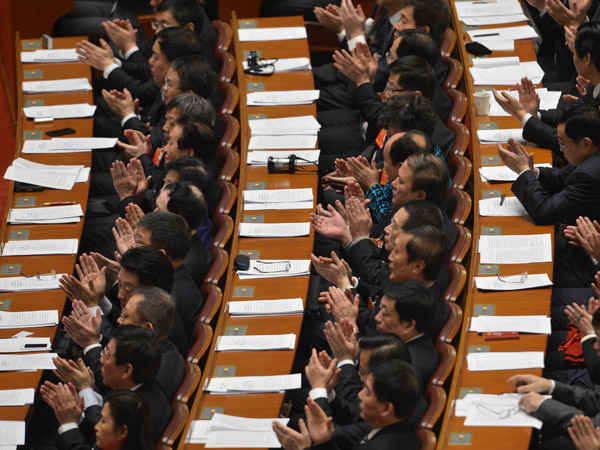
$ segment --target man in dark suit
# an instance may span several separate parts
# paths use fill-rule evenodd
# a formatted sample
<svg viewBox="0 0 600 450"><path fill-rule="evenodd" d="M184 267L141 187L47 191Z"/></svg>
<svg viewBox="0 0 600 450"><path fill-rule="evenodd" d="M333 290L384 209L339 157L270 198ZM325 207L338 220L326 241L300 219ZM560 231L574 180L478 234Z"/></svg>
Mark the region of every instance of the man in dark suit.
<svg viewBox="0 0 600 450"><path fill-rule="evenodd" d="M520 176L513 184L512 190L536 224L542 225L555 224L560 229L556 241L554 283L560 287L588 287L595 273L595 266L582 250L568 244L560 227L566 225L574 225L577 217L586 216L593 220L600 220L600 131L600 112L595 108L582 106L568 111L557 126L558 142L569 165L562 168L534 168L533 163L533 156L528 154L521 145L510 140L508 150L498 145L499 152L506 165Z"/></svg>

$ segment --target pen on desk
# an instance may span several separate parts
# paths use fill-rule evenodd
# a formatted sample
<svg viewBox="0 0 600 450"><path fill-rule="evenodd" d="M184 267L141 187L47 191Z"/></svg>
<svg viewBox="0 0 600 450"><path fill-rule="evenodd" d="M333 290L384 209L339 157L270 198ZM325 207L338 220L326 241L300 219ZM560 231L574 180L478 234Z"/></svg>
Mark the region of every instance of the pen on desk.
<svg viewBox="0 0 600 450"><path fill-rule="evenodd" d="M482 37L494 36L498 36L501 34L499 33L489 33L487 34L474 35L471 37L475 38Z"/></svg>
<svg viewBox="0 0 600 450"><path fill-rule="evenodd" d="M506 196L507 195L503 194L501 196L500 202L500 206L502 206L505 200Z"/></svg>
<svg viewBox="0 0 600 450"><path fill-rule="evenodd" d="M47 202L42 204L45 206L59 206L70 205L74 205L77 203L73 202Z"/></svg>

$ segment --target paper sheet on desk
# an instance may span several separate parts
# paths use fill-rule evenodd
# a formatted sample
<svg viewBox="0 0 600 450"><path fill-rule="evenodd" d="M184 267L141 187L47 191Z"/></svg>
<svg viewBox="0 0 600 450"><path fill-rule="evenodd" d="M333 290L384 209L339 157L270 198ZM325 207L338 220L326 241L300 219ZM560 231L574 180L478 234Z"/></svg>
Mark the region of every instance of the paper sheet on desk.
<svg viewBox="0 0 600 450"><path fill-rule="evenodd" d="M493 182L510 182L514 181L518 178L518 174L513 171L506 166L486 166L484 167L480 167L479 171L482 181ZM538 168L542 167L551 168L551 164L547 163L541 164L535 164L534 166Z"/></svg>
<svg viewBox="0 0 600 450"><path fill-rule="evenodd" d="M73 79L50 80L40 81L22 81L22 87L23 93L40 93L63 92L79 92L92 90L92 87L87 78L77 78Z"/></svg>
<svg viewBox="0 0 600 450"><path fill-rule="evenodd" d="M21 406L33 404L35 392L34 388L26 388L22 389L10 389L0 390L0 406Z"/></svg>
<svg viewBox="0 0 600 450"><path fill-rule="evenodd" d="M523 138L523 131L521 127L517 129L498 129L494 130L490 129L481 129L477 130L478 137L481 143L485 144L501 142L506 142L510 139L520 142L526 142Z"/></svg>
<svg viewBox="0 0 600 450"><path fill-rule="evenodd" d="M455 417L466 417L465 421L465 425L474 426L503 426L511 427L515 426L532 427L539 429L542 425L542 421L532 416L526 414L524 410L520 408L518 403L523 394L512 393L499 395L485 394L468 394L462 399L456 400L455 407ZM511 411L507 418L500 418L501 411Z"/></svg>
<svg viewBox="0 0 600 450"><path fill-rule="evenodd" d="M502 281L496 276L474 277L477 288L481 290L511 291L518 290L522 290L543 287L547 287L553 284L547 274L528 274L525 283L517 282L516 278L520 278L520 275L514 276L515 281L511 283L511 276L501 278L506 281Z"/></svg>
<svg viewBox="0 0 600 450"><path fill-rule="evenodd" d="M517 66L521 63L519 56L513 56L509 57L495 57L477 58L473 58L472 62L474 67L479 68L488 68L511 66Z"/></svg>
<svg viewBox="0 0 600 450"><path fill-rule="evenodd" d="M528 20L527 16L523 14L510 14L512 15L492 16L463 17L459 18L468 26L493 25L511 23L519 22Z"/></svg>
<svg viewBox="0 0 600 450"><path fill-rule="evenodd" d="M535 38L539 37L534 28L529 25L521 25L523 26L506 27L483 29L469 30L467 33L473 41L483 42L480 40L491 41L497 40L500 41L510 41Z"/></svg>
<svg viewBox="0 0 600 450"><path fill-rule="evenodd" d="M313 209L313 202L311 199L310 201L288 202L272 202L250 203L245 203L243 208L245 211L268 210L284 210L307 209Z"/></svg>
<svg viewBox="0 0 600 450"><path fill-rule="evenodd" d="M239 235L243 237L262 237L266 238L271 237L288 237L307 236L310 232L310 222L305 222L303 223L239 223Z"/></svg>
<svg viewBox="0 0 600 450"><path fill-rule="evenodd" d="M510 39L497 40L492 40L484 38L477 38L475 41L480 43L487 47L491 51L514 51L515 47L514 40Z"/></svg>
<svg viewBox="0 0 600 450"><path fill-rule="evenodd" d="M209 432L206 442L205 448L281 448L281 444L277 438L273 430L267 431L236 431L228 430L226 431L221 431Z"/></svg>
<svg viewBox="0 0 600 450"><path fill-rule="evenodd" d="M259 65L274 64L275 72L276 73L295 71L311 70L312 68L310 63L310 59L305 57L300 57L296 58L281 58L276 60L274 59L263 59L259 61ZM242 62L244 70L248 69L248 64L246 60L243 60ZM268 73L272 70L271 67L265 67L264 72Z"/></svg>
<svg viewBox="0 0 600 450"><path fill-rule="evenodd" d="M94 149L113 148L116 144L118 138L54 138L50 140L26 140L23 144L22 153L27 154L61 153L82 152L89 152Z"/></svg>
<svg viewBox="0 0 600 450"><path fill-rule="evenodd" d="M0 446L23 445L25 444L25 421L10 421L0 420Z"/></svg>
<svg viewBox="0 0 600 450"><path fill-rule="evenodd" d="M520 216L529 218L527 212L519 201L517 197L511 197L497 198L488 198L479 200L479 215L485 217L489 216L492 217L510 217L514 216L516 217Z"/></svg>
<svg viewBox="0 0 600 450"><path fill-rule="evenodd" d="M71 254L77 253L78 245L78 239L42 239L38 240L33 240L11 241L4 243L2 250L2 256L19 256L42 255Z"/></svg>
<svg viewBox="0 0 600 450"><path fill-rule="evenodd" d="M25 291L46 290L59 289L58 279L65 274L58 274L55 276L47 276L49 277L42 276L38 278L37 276L26 277L22 276L14 277L0 277L0 292L16 292Z"/></svg>
<svg viewBox="0 0 600 450"><path fill-rule="evenodd" d="M303 39L307 38L306 28L302 26L303 27L284 27L262 28L242 28L238 29L238 35L240 42L261 41L291 40L296 39Z"/></svg>
<svg viewBox="0 0 600 450"><path fill-rule="evenodd" d="M260 135L251 137L248 146L248 150L265 149L311 149L315 147L317 140L317 135L284 135L270 136Z"/></svg>
<svg viewBox="0 0 600 450"><path fill-rule="evenodd" d="M531 61L527 62L523 62L518 65L497 66L492 68L470 67L470 71L474 85L514 85L520 82L523 77L529 78L535 84L540 83L545 73L536 61Z"/></svg>
<svg viewBox="0 0 600 450"><path fill-rule="evenodd" d="M551 327L550 318L546 316L534 315L528 316L475 316L471 318L470 331L479 333L490 332L509 332L530 333L551 335Z"/></svg>
<svg viewBox="0 0 600 450"><path fill-rule="evenodd" d="M256 203L283 203L313 201L313 193L311 188L300 188L296 189L279 189L257 190L247 190L243 191L243 199L245 204Z"/></svg>
<svg viewBox="0 0 600 450"><path fill-rule="evenodd" d="M48 188L63 190L71 190L73 187L77 176L69 173L63 173L56 171L32 171L29 169L19 166L11 165L5 170L4 179L31 184Z"/></svg>
<svg viewBox="0 0 600 450"><path fill-rule="evenodd" d="M8 219L7 219L9 223L38 223L42 224L47 223L68 223L67 219L77 219L74 221L79 222L79 218L83 216L83 212L80 205L69 205L48 207L26 208L14 208L9 210Z"/></svg>
<svg viewBox="0 0 600 450"><path fill-rule="evenodd" d="M29 337L23 338L6 338L0 339L0 353L11 353L32 352L47 351L51 350L51 343L48 337L35 338Z"/></svg>
<svg viewBox="0 0 600 450"><path fill-rule="evenodd" d="M97 106L83 103L81 104L69 104L65 105L43 106L24 107L23 111L27 118L46 118L48 117L56 119L81 118L93 117Z"/></svg>
<svg viewBox="0 0 600 450"><path fill-rule="evenodd" d="M458 16L461 20L466 17L498 16L502 16L518 14L523 14L523 9L519 1L513 0L504 0L500 2L488 2L474 1L462 1L455 4L456 11Z"/></svg>
<svg viewBox="0 0 600 450"><path fill-rule="evenodd" d="M314 135L316 136L321 126L314 116L309 115L307 116L289 117L283 118L265 119L249 120L248 123L250 127L252 136L265 136L288 135Z"/></svg>
<svg viewBox="0 0 600 450"><path fill-rule="evenodd" d="M320 150L272 150L264 151L256 150L247 152L247 164L251 165L268 166L268 157L283 158L288 158L293 155L304 160L296 159L295 165L305 165L318 164L320 154Z"/></svg>
<svg viewBox="0 0 600 450"><path fill-rule="evenodd" d="M294 298L292 299L258 300L244 301L234 301L228 302L228 309L231 316L261 316L278 315L301 314L304 310L303 302L301 298Z"/></svg>
<svg viewBox="0 0 600 450"><path fill-rule="evenodd" d="M480 236L478 249L480 254L480 264L519 264L545 262L552 262L552 255L551 234L538 234L536 235L515 235L493 236Z"/></svg>
<svg viewBox="0 0 600 450"><path fill-rule="evenodd" d="M261 278L286 277L308 275L310 270L310 260L250 260L250 268L246 271L237 270L237 274L241 280Z"/></svg>
<svg viewBox="0 0 600 450"><path fill-rule="evenodd" d="M79 61L79 56L77 53L75 48L71 48L67 49L41 49L30 52L21 52L21 63L43 63L66 62L74 62Z"/></svg>
<svg viewBox="0 0 600 450"><path fill-rule="evenodd" d="M290 105L310 104L319 98L320 90L291 90L289 91L271 91L251 92L247 94L247 106L267 106Z"/></svg>
<svg viewBox="0 0 600 450"><path fill-rule="evenodd" d="M264 376L228 377L214 377L210 379L206 391L213 393L253 393L282 392L289 390L301 388L301 373L286 375Z"/></svg>
<svg viewBox="0 0 600 450"><path fill-rule="evenodd" d="M217 433L225 431L250 432L272 432L272 423L276 421L284 425L289 424L289 419L285 418L247 418L215 413L210 420L197 420L192 422L186 442L195 443L206 443L209 433ZM213 440L218 444L222 441L221 435L213 436ZM265 443L267 446L270 442Z"/></svg>
<svg viewBox="0 0 600 450"><path fill-rule="evenodd" d="M34 370L54 370L56 368L52 360L58 356L56 353L35 353L37 354L19 355L0 355L0 371L11 371Z"/></svg>
<svg viewBox="0 0 600 450"><path fill-rule="evenodd" d="M539 88L535 90L540 99L540 110L547 110L554 109L557 107L563 93L559 91L550 91L546 88ZM511 116L503 110L492 94L491 99L489 116ZM513 90L504 90L504 92L518 99L519 93Z"/></svg>
<svg viewBox="0 0 600 450"><path fill-rule="evenodd" d="M529 351L531 352L494 352L470 353L467 355L468 371L485 371L512 370L534 368L544 368L544 352Z"/></svg>
<svg viewBox="0 0 600 450"><path fill-rule="evenodd" d="M296 335L292 333L290 334L268 335L223 336L218 336L215 351L253 351L276 350L294 350Z"/></svg>

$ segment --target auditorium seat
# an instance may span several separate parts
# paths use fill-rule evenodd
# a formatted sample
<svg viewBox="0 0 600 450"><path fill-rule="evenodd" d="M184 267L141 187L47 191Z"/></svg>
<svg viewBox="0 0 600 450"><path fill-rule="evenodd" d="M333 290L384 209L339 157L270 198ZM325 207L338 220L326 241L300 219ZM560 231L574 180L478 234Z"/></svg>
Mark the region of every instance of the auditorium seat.
<svg viewBox="0 0 600 450"><path fill-rule="evenodd" d="M457 238L455 243L453 247L450 252L449 261L455 263L462 264L463 261L470 248L471 242L471 232L467 228L462 225L455 223L454 227L457 232Z"/></svg>
<svg viewBox="0 0 600 450"><path fill-rule="evenodd" d="M472 170L472 162L465 157L451 153L446 161L447 163L448 169L452 182L452 187L462 190L468 181Z"/></svg>
<svg viewBox="0 0 600 450"><path fill-rule="evenodd" d="M217 64L217 68L219 72L217 80L218 83L228 83L232 81L235 74L236 68L236 64L235 59L232 54L223 50L216 50L215 53L215 59Z"/></svg>
<svg viewBox="0 0 600 450"><path fill-rule="evenodd" d="M233 35L231 27L228 23L218 20L212 20L212 26L217 34L217 40L214 51L216 54L216 50L228 51L230 47L232 41Z"/></svg>
<svg viewBox="0 0 600 450"><path fill-rule="evenodd" d="M445 391L441 387L429 384L425 390L425 399L428 405L427 409L421 420L421 428L428 430L432 430L443 413L446 403L447 396Z"/></svg>
<svg viewBox="0 0 600 450"><path fill-rule="evenodd" d="M219 147L222 147L230 149L235 149L236 152L239 147L240 127L238 119L232 115L221 115L220 117L224 124L225 130L223 135L219 143Z"/></svg>
<svg viewBox="0 0 600 450"><path fill-rule="evenodd" d="M233 115L238 105L239 101L239 92L238 88L234 84L229 82L223 83L217 83L217 87L220 98L222 102L222 105L219 113L221 116L226 115Z"/></svg>
<svg viewBox="0 0 600 450"><path fill-rule="evenodd" d="M444 301L445 306L449 309L449 317L446 323L440 332L438 338L438 342L442 342L444 343L451 344L456 336L460 330L462 323L463 314L462 310L458 304L454 302L450 302Z"/></svg>
<svg viewBox="0 0 600 450"><path fill-rule="evenodd" d="M188 408L183 404L174 399L171 405L173 412L171 418L164 431L161 437L160 442L157 446L157 449L164 450L172 449L175 442L181 434L186 424L189 414Z"/></svg>
<svg viewBox="0 0 600 450"><path fill-rule="evenodd" d="M449 56L444 55L442 58L443 62L448 68L448 74L444 82L443 90L451 88L455 90L463 75L463 67L461 63L456 59Z"/></svg>
<svg viewBox="0 0 600 450"><path fill-rule="evenodd" d="M225 181L231 181L235 176L238 170L240 162L240 155L235 151L227 147L219 145L216 152L215 159L219 172L218 178Z"/></svg>
<svg viewBox="0 0 600 450"><path fill-rule="evenodd" d="M340 48L340 43L336 34L332 31L326 28L318 22L310 21L306 21L305 23L309 48L309 52L323 52L332 53Z"/></svg>
<svg viewBox="0 0 600 450"><path fill-rule="evenodd" d="M210 324L220 308L222 301L222 292L220 288L212 284L204 284L201 292L205 302L197 320L199 320L208 325Z"/></svg>
<svg viewBox="0 0 600 450"><path fill-rule="evenodd" d="M218 213L214 215L211 231L212 236L213 234L213 241L211 245L214 247L225 248L233 233L234 229L234 222L232 218L227 215Z"/></svg>
<svg viewBox="0 0 600 450"><path fill-rule="evenodd" d="M442 56L450 56L456 44L456 36L455 32L451 28L447 28L442 41L439 48Z"/></svg>
<svg viewBox="0 0 600 450"><path fill-rule="evenodd" d="M450 122L450 121L457 122L462 122L466 113L467 109L468 102L466 97L464 93L453 88L447 88L443 91L450 99L453 105L447 123L448 127Z"/></svg>
<svg viewBox="0 0 600 450"><path fill-rule="evenodd" d="M462 189L451 188L444 203L444 208L453 223L463 225L470 214L472 206L472 201L470 195Z"/></svg>
<svg viewBox="0 0 600 450"><path fill-rule="evenodd" d="M436 351L440 359L440 362L430 381L430 385L442 388L454 369L456 361L456 350L452 345L445 343L437 342L435 346Z"/></svg>
<svg viewBox="0 0 600 450"><path fill-rule="evenodd" d="M417 436L421 444L420 450L434 450L436 445L437 440L436 436L432 431L422 428L417 431Z"/></svg>
<svg viewBox="0 0 600 450"><path fill-rule="evenodd" d="M460 264L453 262L449 262L446 266L449 273L450 280L447 288L443 295L444 301L451 302L455 302L460 295L463 289L466 282L467 273L465 268Z"/></svg>
<svg viewBox="0 0 600 450"><path fill-rule="evenodd" d="M202 284L209 284L218 285L222 284L224 275L227 269L229 258L228 253L220 247L213 247L210 249L213 256L213 260L211 265L205 278Z"/></svg>
<svg viewBox="0 0 600 450"><path fill-rule="evenodd" d="M447 123L447 127L455 133L455 140L452 148L450 153L458 155L463 156L468 148L470 143L470 133L468 128L462 123L455 121L449 120Z"/></svg>
<svg viewBox="0 0 600 450"><path fill-rule="evenodd" d="M229 214L234 206L237 195L237 189L231 182L220 179L217 179L217 183L221 191L221 197L217 205L216 214L220 213L223 214Z"/></svg>
<svg viewBox="0 0 600 450"><path fill-rule="evenodd" d="M199 320L197 320L192 333L192 345L187 356L187 360L189 363L198 364L203 358L210 347L213 334L211 327Z"/></svg>

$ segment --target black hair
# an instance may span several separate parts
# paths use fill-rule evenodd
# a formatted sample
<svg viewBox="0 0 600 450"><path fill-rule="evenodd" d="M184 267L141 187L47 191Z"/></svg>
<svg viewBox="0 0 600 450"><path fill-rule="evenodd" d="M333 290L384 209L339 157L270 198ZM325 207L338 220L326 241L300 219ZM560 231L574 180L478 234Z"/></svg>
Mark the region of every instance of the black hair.
<svg viewBox="0 0 600 450"><path fill-rule="evenodd" d="M424 152L431 153L433 152L433 146L430 139L422 132L411 130L398 139L394 141L391 145L389 154L393 164L397 165L404 162L408 156L414 153ZM425 139L426 144L425 148L421 147L413 138L417 134Z"/></svg>
<svg viewBox="0 0 600 450"><path fill-rule="evenodd" d="M373 381L373 390L379 402L389 402L393 405L396 418L401 419L407 419L412 415L419 399L421 395L421 391L419 377L415 368L410 364L406 362L395 359L380 363L370 368Z"/></svg>
<svg viewBox="0 0 600 450"><path fill-rule="evenodd" d="M439 228L429 225L414 228L407 232L411 236L406 245L406 250L408 257L408 262L423 260L425 266L423 272L424 278L428 281L434 281L442 270L446 263L446 242L444 234Z"/></svg>
<svg viewBox="0 0 600 450"><path fill-rule="evenodd" d="M140 286L153 286L158 287L168 292L171 291L174 281L174 271L171 263L167 257L157 249L153 247L137 247L128 250L122 257L120 262L121 268L128 271L136 274Z"/></svg>
<svg viewBox="0 0 600 450"><path fill-rule="evenodd" d="M202 15L199 6L195 0L163 0L156 7L157 12L171 11L173 17L182 27L191 22L194 26L194 32L200 34L202 30Z"/></svg>
<svg viewBox="0 0 600 450"><path fill-rule="evenodd" d="M408 280L398 283L389 283L384 291L384 295L394 302L394 308L397 313L400 320L405 321L414 320L416 329L421 332L428 332L432 324L432 319L436 308L431 294L429 288L419 281L412 280Z"/></svg>
<svg viewBox="0 0 600 450"><path fill-rule="evenodd" d="M379 127L393 130L398 132L401 131L418 130L430 137L433 133L437 116L431 101L414 92L410 92L399 96L393 96L385 105L381 112L379 120Z"/></svg>
<svg viewBox="0 0 600 450"><path fill-rule="evenodd" d="M175 170L178 174L178 181L182 182L186 182L195 186L202 192L208 205L210 215L212 216L219 200L219 196L218 192L216 179L213 173L199 158L192 156L183 156L172 161L165 165L166 170Z"/></svg>
<svg viewBox="0 0 600 450"><path fill-rule="evenodd" d="M205 98L193 92L185 92L173 98L166 106L167 111L176 108L179 116L185 115L199 122L203 121L212 127L215 123L216 117L216 112L213 104Z"/></svg>
<svg viewBox="0 0 600 450"><path fill-rule="evenodd" d="M574 48L575 52L579 58L584 58L588 53L597 71L600 71L600 48L598 44L600 37L600 21L590 21L582 24L577 28L577 32L574 43Z"/></svg>
<svg viewBox="0 0 600 450"><path fill-rule="evenodd" d="M412 173L411 179L412 191L423 190L426 195L426 199L440 207L447 196L449 181L449 176L447 168L444 162L438 157L432 154L420 152L409 155L405 161Z"/></svg>
<svg viewBox="0 0 600 450"><path fill-rule="evenodd" d="M413 18L417 28L421 28L427 26L431 35L439 48L443 40L445 32L450 22L450 14L448 4L446 0L407 0L405 6L413 6Z"/></svg>
<svg viewBox="0 0 600 450"><path fill-rule="evenodd" d="M570 109L564 114L559 123L565 123L565 133L573 142L578 143L585 137L589 138L595 147L600 146L600 113L597 108L586 106L579 107Z"/></svg>
<svg viewBox="0 0 600 450"><path fill-rule="evenodd" d="M193 185L186 182L177 181L179 182L172 183L164 188L170 192L170 197L167 203L167 210L182 217L191 229L195 229L199 227L208 211L208 205L200 189Z"/></svg>
<svg viewBox="0 0 600 450"><path fill-rule="evenodd" d="M411 200L404 203L402 207L408 215L408 217L404 222L401 227L403 231L408 232L425 225L430 225L443 231L443 225L444 223L442 210L436 205L429 201L425 200Z"/></svg>
<svg viewBox="0 0 600 450"><path fill-rule="evenodd" d="M377 364L386 360L397 359L411 363L410 353L404 342L396 335L392 333L381 333L376 335L362 337L359 341L359 347L363 350L370 350L369 360L367 366L370 368Z"/></svg>
<svg viewBox="0 0 600 450"><path fill-rule="evenodd" d="M436 43L431 35L425 31L420 29L408 29L400 32L399 35L401 38L396 51L396 56L400 58L411 55L417 56L422 58L428 62L433 68L435 65L437 60L440 56L440 52Z"/></svg>
<svg viewBox="0 0 600 450"><path fill-rule="evenodd" d="M150 242L152 246L165 251L168 257L174 260L183 260L191 248L191 234L190 229L184 219L178 215L170 212L153 212L142 217L139 222L138 228L145 228L151 233Z"/></svg>
<svg viewBox="0 0 600 450"><path fill-rule="evenodd" d="M169 335L175 312L175 305L169 294L161 288L148 286L138 286L133 289L132 295L141 295L144 299L138 303L136 313L141 320L149 322L154 326L154 330L159 341L166 339Z"/></svg>
<svg viewBox="0 0 600 450"><path fill-rule="evenodd" d="M409 55L395 60L389 66L390 75L394 74L400 76L399 82L405 91L420 91L423 96L432 101L435 93L435 86L437 82L435 77L435 73L431 65L424 59L418 56Z"/></svg>
<svg viewBox="0 0 600 450"><path fill-rule="evenodd" d="M177 145L180 151L191 149L196 157L200 158L206 163L210 163L213 159L216 152L216 142L213 129L205 123L196 121L191 117L184 115L178 117L175 124L181 127L181 133L177 141Z"/></svg>
<svg viewBox="0 0 600 450"><path fill-rule="evenodd" d="M152 433L152 428L151 411L150 406L145 398L137 392L128 390L118 390L106 392L106 402L112 418L115 432L121 426L127 427L127 435L123 443L122 450L151 450L154 446L151 439Z"/></svg>
<svg viewBox="0 0 600 450"><path fill-rule="evenodd" d="M112 336L112 340L115 340L115 360L117 365L131 364L132 368L132 381L137 384L144 383L154 383L161 364L162 352L160 345L154 332L146 328L133 325L120 325L113 330Z"/></svg>
<svg viewBox="0 0 600 450"><path fill-rule="evenodd" d="M217 76L209 64L198 55L188 55L177 58L171 62L171 68L178 74L179 80L179 89L183 92L191 91L200 96L208 99L216 96L216 86Z"/></svg>
<svg viewBox="0 0 600 450"><path fill-rule="evenodd" d="M176 27L170 27L162 30L157 34L157 38L161 51L170 63L177 59L188 55L199 54L203 51L199 40L196 34L188 29Z"/></svg>

